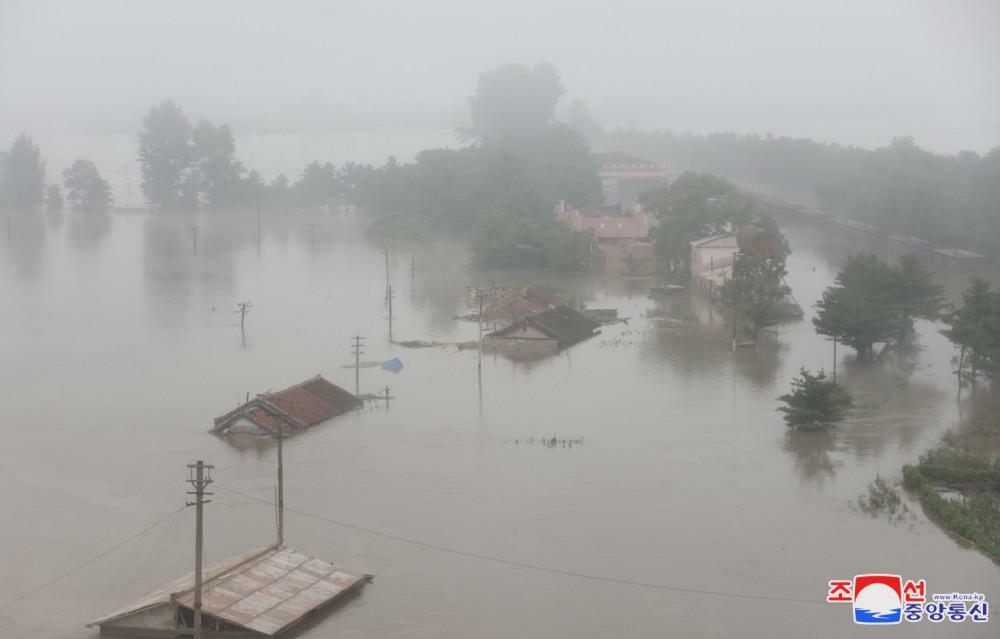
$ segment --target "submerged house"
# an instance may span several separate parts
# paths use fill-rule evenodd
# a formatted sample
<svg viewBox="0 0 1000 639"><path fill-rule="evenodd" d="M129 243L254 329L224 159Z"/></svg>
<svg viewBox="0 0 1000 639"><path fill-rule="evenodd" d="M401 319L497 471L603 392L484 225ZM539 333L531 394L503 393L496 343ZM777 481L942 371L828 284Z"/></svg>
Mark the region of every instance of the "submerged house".
<svg viewBox="0 0 1000 639"><path fill-rule="evenodd" d="M276 544L207 567L203 572L202 611L202 631L204 637L243 639L283 636L313 613L327 607L367 583L369 577L349 572L316 558L311 557L280 544ZM171 638L190 636L193 628L194 576L193 572L122 609L92 622L88 627L98 626L102 636Z"/></svg>
<svg viewBox="0 0 1000 639"><path fill-rule="evenodd" d="M557 306L561 303L558 297L537 286L529 286L522 289L511 289L501 294L493 301L483 308L482 321L496 323L500 325L508 324Z"/></svg>
<svg viewBox="0 0 1000 639"><path fill-rule="evenodd" d="M600 180L603 202L607 205L618 205L628 208L633 207L638 201L641 194L650 190L666 185L671 177L670 171L666 165L649 161L620 151L594 153L590 155L597 167Z"/></svg>
<svg viewBox="0 0 1000 639"><path fill-rule="evenodd" d="M222 435L248 434L253 435L269 435L294 433L337 416L358 406L361 402L356 396L318 376L275 393L260 394L233 410L215 419L211 432Z"/></svg>
<svg viewBox="0 0 1000 639"><path fill-rule="evenodd" d="M559 305L514 322L486 336L483 345L516 357L521 356L531 357L547 355L598 334L599 323L577 311L564 305Z"/></svg>
<svg viewBox="0 0 1000 639"><path fill-rule="evenodd" d="M555 218L575 232L590 236L591 266L612 275L622 276L649 275L656 271L656 260L655 249L649 238L657 220L648 213L637 207L627 210L619 206L606 206L594 208L576 208L560 200L555 207Z"/></svg>

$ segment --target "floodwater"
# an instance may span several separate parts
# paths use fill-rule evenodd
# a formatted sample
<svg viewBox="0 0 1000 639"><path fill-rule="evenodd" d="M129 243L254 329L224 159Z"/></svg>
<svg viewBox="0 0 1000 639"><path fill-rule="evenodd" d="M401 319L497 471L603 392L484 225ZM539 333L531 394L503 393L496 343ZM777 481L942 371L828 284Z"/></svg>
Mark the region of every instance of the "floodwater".
<svg viewBox="0 0 1000 639"><path fill-rule="evenodd" d="M286 442L286 542L300 550L377 577L360 595L302 629L301 637L836 637L860 635L847 606L822 603L827 580L883 571L926 580L932 592L984 592L1000 605L1000 571L987 558L949 538L909 500L914 515L900 524L865 515L852 504L878 472L898 482L901 466L935 443L958 419L950 347L931 324L919 324L924 347L915 370L868 370L851 365L848 349L841 349L837 377L852 388L863 408L832 434L789 434L774 408L800 366L831 369L831 346L811 326L812 307L846 253L867 247L887 257L889 247L786 221L793 252L788 280L808 317L780 327L775 343L733 353L715 311L687 293L657 303L646 296L647 281L469 271L467 249L452 242L390 255L395 339L475 340L478 327L452 318L468 312L466 285L540 283L561 286L593 307L614 307L631 320L550 359L528 364L487 355L450 348L407 349L387 343L384 256L364 239L361 220L342 214L265 218L260 235L252 215L183 217L122 216L13 219L10 241L0 235L0 386L3 397L0 497L4 512L0 535L0 605L24 595L101 553L109 553L57 583L0 611L0 634L5 637L94 638L85 623L192 569L193 514L189 508L116 549L116 545L184 505L188 463L199 458L214 465L214 497L206 509L206 551L209 562L265 545L274 537L275 452L271 444L236 445L206 433L213 420L250 394L290 385L318 373L353 391L350 336L365 336L364 360L402 359L402 372L361 369L361 392L390 391L392 398L319 426ZM892 636L995 637L995 624L925 622L882 631ZM243 337L234 308L242 300L252 302ZM537 440L554 437L578 442L550 447Z"/></svg>

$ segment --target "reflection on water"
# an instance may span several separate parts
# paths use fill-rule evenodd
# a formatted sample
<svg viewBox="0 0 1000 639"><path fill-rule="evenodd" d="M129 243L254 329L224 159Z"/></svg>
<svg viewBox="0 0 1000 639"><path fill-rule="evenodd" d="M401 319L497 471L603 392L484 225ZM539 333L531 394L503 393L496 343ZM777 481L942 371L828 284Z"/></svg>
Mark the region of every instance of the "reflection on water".
<svg viewBox="0 0 1000 639"><path fill-rule="evenodd" d="M378 403L308 430L285 443L287 500L296 510L472 553L619 579L731 592L821 598L826 580L851 571L892 571L924 577L935 588L1000 593L1000 576L987 559L963 549L921 516L913 527L892 527L847 508L878 472L891 479L958 419L950 346L931 323L919 322L922 351L875 368L856 364L847 348L838 352L838 379L850 387L859 405L846 423L828 433L788 433L775 402L801 367L832 370L832 346L812 330L813 305L849 251L890 249L790 223L789 282L807 317L778 327L776 338L733 352L729 332L717 310L689 291L650 299L647 282L578 275L470 271L468 247L456 241L390 249L389 274L395 291L393 332L398 339L456 342L477 339L478 325L454 318L471 312L467 285L552 285L593 308L616 308L628 322L603 326L601 334L540 362L524 363L452 347L409 349L387 342L384 255L364 238L364 219L353 213L266 215L251 213L74 218L53 225L40 216L15 220L13 241L0 244L0 294L6 302L0 321L0 379L5 389L5 444L0 453L5 525L0 528L1 601L7 601L114 544L182 503L186 464L197 457L215 464L218 485L267 500L275 490L273 442L224 440L207 434L213 419L247 397L318 373L349 389L354 385L350 336L365 336L363 361L403 360L397 376L375 367L360 370L361 392L391 388L391 407ZM301 636L410 637L563 637L736 636L758 626L774 637L840 637L854 629L848 618L824 606L775 607L766 602L718 598L580 579L453 555L288 513L288 539L305 551L378 576L374 585L331 617L304 629ZM0 613L5 636L94 637L82 624L189 568L191 521L183 518L150 538L144 536L45 592ZM207 510L210 560L267 544L273 534L273 508L220 490ZM568 455L508 442L553 436L587 441ZM913 624L910 636L964 636L962 624ZM244 339L235 309L251 301Z"/></svg>

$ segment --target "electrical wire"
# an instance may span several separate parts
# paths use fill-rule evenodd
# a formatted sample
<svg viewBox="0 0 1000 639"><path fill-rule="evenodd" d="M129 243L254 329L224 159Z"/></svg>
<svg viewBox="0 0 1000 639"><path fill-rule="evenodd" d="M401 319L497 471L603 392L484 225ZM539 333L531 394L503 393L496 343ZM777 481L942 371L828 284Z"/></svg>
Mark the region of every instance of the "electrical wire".
<svg viewBox="0 0 1000 639"><path fill-rule="evenodd" d="M12 600L0 605L0 612L66 579L119 549L180 513L187 506L182 506L161 518L129 537L119 542L107 550L101 552L75 567L59 576Z"/></svg>
<svg viewBox="0 0 1000 639"><path fill-rule="evenodd" d="M642 588L727 598L824 605L826 600L752 594L692 588L597 575L550 567L485 554L466 551L428 542L418 540L338 520L286 506L286 510L302 516L373 535L417 546L460 556L536 571L588 580L624 585ZM247 499L274 506L273 502L231 489L216 485L216 489Z"/></svg>

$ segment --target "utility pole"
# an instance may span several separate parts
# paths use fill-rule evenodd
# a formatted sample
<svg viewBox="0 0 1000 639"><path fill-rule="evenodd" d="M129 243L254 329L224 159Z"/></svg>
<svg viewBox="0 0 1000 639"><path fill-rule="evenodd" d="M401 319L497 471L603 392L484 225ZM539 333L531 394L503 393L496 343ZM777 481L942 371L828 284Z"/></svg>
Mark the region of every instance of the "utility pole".
<svg viewBox="0 0 1000 639"><path fill-rule="evenodd" d="M834 336L833 341L833 382L836 383L837 377L837 348L838 338Z"/></svg>
<svg viewBox="0 0 1000 639"><path fill-rule="evenodd" d="M315 254L315 231L317 227L317 224L309 224L310 228L310 236L311 254Z"/></svg>
<svg viewBox="0 0 1000 639"><path fill-rule="evenodd" d="M192 245L193 255L197 256L198 238L198 231L197 226L192 225L190 228L192 235Z"/></svg>
<svg viewBox="0 0 1000 639"><path fill-rule="evenodd" d="M390 393L390 389L388 385L387 384L384 388L385 407L387 411L389 408Z"/></svg>
<svg viewBox="0 0 1000 639"><path fill-rule="evenodd" d="M356 384L355 395L360 396L359 384L360 362L360 356L363 352L363 347L361 342L364 340L364 337L357 335L352 338L353 342L352 352L355 356L355 372Z"/></svg>
<svg viewBox="0 0 1000 639"><path fill-rule="evenodd" d="M388 300L390 293L390 282L389 259L389 250L387 246L383 250L385 261L386 288L386 296Z"/></svg>
<svg viewBox="0 0 1000 639"><path fill-rule="evenodd" d="M242 302L237 304L238 308L235 312L241 315L240 327L241 325L241 332L245 332L245 317L252 305L250 302Z"/></svg>
<svg viewBox="0 0 1000 639"><path fill-rule="evenodd" d="M257 251L258 257L260 257L261 249L261 220L262 216L261 207L261 188L258 183L257 192Z"/></svg>
<svg viewBox="0 0 1000 639"><path fill-rule="evenodd" d="M277 544L282 545L284 541L284 521L283 480L283 444L284 434L279 423L279 430L276 435L277 441L277 507L278 511L277 516Z"/></svg>
<svg viewBox="0 0 1000 639"><path fill-rule="evenodd" d="M393 292L391 285L389 285L387 290L388 310L388 339L391 344L393 340L392 332L393 310L392 308Z"/></svg>
<svg viewBox="0 0 1000 639"><path fill-rule="evenodd" d="M205 488L212 482L211 475L212 467L199 460L195 463L188 465L190 476L188 481L194 489L186 494L195 495L195 501L186 503L186 506L196 506L196 518L194 596L194 620L193 635L194 639L201 639L202 635L202 572L203 550L203 506L211 501L203 498L214 494L205 492Z"/></svg>

